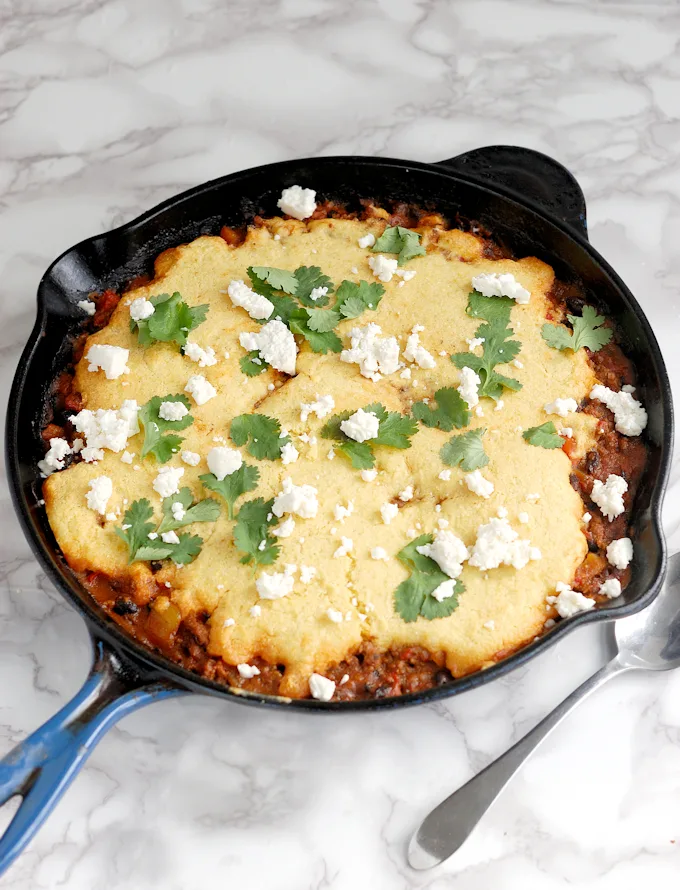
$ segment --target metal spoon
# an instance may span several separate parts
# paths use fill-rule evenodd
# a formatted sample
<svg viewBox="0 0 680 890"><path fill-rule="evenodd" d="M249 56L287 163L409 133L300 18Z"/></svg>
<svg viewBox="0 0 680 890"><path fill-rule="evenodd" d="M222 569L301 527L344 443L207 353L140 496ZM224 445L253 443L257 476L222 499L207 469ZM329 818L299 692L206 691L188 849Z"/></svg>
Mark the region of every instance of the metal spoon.
<svg viewBox="0 0 680 890"><path fill-rule="evenodd" d="M680 552L669 559L665 582L661 591L653 602L640 612L615 622L617 655L574 691L532 730L511 748L442 802L427 816L411 839L408 852L409 863L414 869L423 870L436 866L456 852L470 835L484 814L528 757L575 706L612 677L630 670L663 671L680 667Z"/></svg>

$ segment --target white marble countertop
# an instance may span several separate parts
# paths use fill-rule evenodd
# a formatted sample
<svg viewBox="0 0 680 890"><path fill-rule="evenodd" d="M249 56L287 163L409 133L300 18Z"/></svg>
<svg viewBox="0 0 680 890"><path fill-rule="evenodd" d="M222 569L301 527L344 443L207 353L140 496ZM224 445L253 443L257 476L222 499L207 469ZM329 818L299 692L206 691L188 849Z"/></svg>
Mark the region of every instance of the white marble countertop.
<svg viewBox="0 0 680 890"><path fill-rule="evenodd" d="M431 161L485 144L514 143L548 152L573 170L587 194L591 240L631 286L656 329L675 385L680 384L680 353L676 341L680 312L680 120L679 9L676 1L603 3L490 0L283 0L279 3L250 0L150 0L27 0L0 6L0 364L5 392L33 320L35 287L49 261L74 242L124 221L186 187L245 167L291 157L352 152ZM676 888L680 874L680 675L621 677L584 704L532 759L458 855L434 873L412 873L405 864L405 840L426 810L504 750L604 660L604 629L580 631L507 679L445 703L394 713L321 718L251 709L198 697L158 703L128 718L107 736L30 847L0 883L15 890L67 887L73 890L193 890L217 883L240 890L362 890L518 888L525 890ZM3 482L0 551L0 754L53 713L76 691L86 673L88 645L84 625L41 575L15 520ZM664 514L671 550L680 549L677 467Z"/></svg>

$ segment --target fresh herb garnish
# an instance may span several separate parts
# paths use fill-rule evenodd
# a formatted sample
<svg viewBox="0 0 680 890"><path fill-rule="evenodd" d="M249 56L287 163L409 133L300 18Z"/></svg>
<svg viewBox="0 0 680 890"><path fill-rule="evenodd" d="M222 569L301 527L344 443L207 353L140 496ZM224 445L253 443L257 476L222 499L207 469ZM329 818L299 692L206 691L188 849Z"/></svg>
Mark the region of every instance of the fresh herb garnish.
<svg viewBox="0 0 680 890"><path fill-rule="evenodd" d="M316 266L300 266L294 273L297 283L297 287L295 294L300 303L310 308L321 308L327 305L334 290L334 286L330 278L322 273L320 268ZM312 291L318 288L327 288L327 294L320 296L314 301L310 297Z"/></svg>
<svg viewBox="0 0 680 890"><path fill-rule="evenodd" d="M512 309L516 302L508 297L486 297L478 291L474 290L469 294L466 312L471 318L482 318L490 322L495 321L504 325L508 325L510 320L510 314Z"/></svg>
<svg viewBox="0 0 680 890"><path fill-rule="evenodd" d="M411 447L410 439L417 431L417 424L413 418L394 412L388 412L379 402L364 407L364 411L375 414L379 421L378 435L371 440L360 443L347 436L340 428L340 424L355 412L351 410L335 415L322 427L321 434L324 439L332 439L338 442L337 450L349 458L354 469L371 469L375 463L374 447L381 445L402 449Z"/></svg>
<svg viewBox="0 0 680 890"><path fill-rule="evenodd" d="M341 320L341 316L336 310L323 308L311 309L307 310L308 317L307 322L310 330L319 333L326 333L333 330Z"/></svg>
<svg viewBox="0 0 680 890"><path fill-rule="evenodd" d="M521 350L521 342L509 338L514 334L504 318L497 318L479 326L475 333L475 337L484 339L482 357L468 352L451 355L451 360L458 368L469 367L479 375L481 382L478 392L480 398L485 396L497 401L501 398L504 387L516 391L522 388L522 384L517 380L498 373L494 369L497 364L505 364L513 360Z"/></svg>
<svg viewBox="0 0 680 890"><path fill-rule="evenodd" d="M447 432L455 428L459 429L468 425L470 421L470 412L467 404L456 389L448 386L435 391L434 398L437 404L437 409L432 408L423 401L416 402L411 410L415 418L430 428L438 428Z"/></svg>
<svg viewBox="0 0 680 890"><path fill-rule="evenodd" d="M234 540L236 547L245 554L240 560L241 564L270 565L278 558L280 550L275 538L271 535L270 530L279 521L272 511L274 500L265 501L260 497L243 504L239 510L234 528Z"/></svg>
<svg viewBox="0 0 680 890"><path fill-rule="evenodd" d="M426 251L420 244L420 234L400 226L387 226L383 233L376 241L372 248L372 252L383 253L393 253L398 254L398 262L400 266L413 257L425 255Z"/></svg>
<svg viewBox="0 0 680 890"><path fill-rule="evenodd" d="M609 343L612 337L612 329L602 326L607 319L599 314L592 306L584 306L581 317L567 314L567 318L573 327L572 333L562 325L544 324L541 331L541 335L547 344L554 349L563 350L570 349L575 352L582 347L586 347L593 352L599 351L602 347Z"/></svg>
<svg viewBox="0 0 680 890"><path fill-rule="evenodd" d="M458 607L458 596L466 589L460 580L455 581L454 594L440 602L431 595L440 584L452 580L442 571L434 560L417 552L417 547L432 543L433 539L432 535L422 535L412 541L397 554L397 558L410 570L411 575L397 587L394 596L395 611L408 623L416 621L419 616L429 620L449 616Z"/></svg>
<svg viewBox="0 0 680 890"><path fill-rule="evenodd" d="M486 430L479 428L452 437L440 450L441 459L448 466L460 466L463 471L468 472L486 466L490 460L484 451L482 440Z"/></svg>
<svg viewBox="0 0 680 890"><path fill-rule="evenodd" d="M149 501L145 498L133 502L124 515L122 527L115 527L115 533L128 545L129 563L136 561L152 561L170 558L177 564L186 564L192 562L201 550L204 541L200 536L185 534L178 536L178 543L165 543L160 536L162 532L170 531L193 522L202 522L215 521L220 513L219 506L213 499L201 501L191 506L192 498L189 488L184 488L171 499L166 499L163 505L163 519L156 530L153 520L153 511ZM173 502L181 503L185 510L185 515L181 521L174 520L171 506ZM154 533L154 528L158 537L150 539L148 535Z"/></svg>
<svg viewBox="0 0 680 890"><path fill-rule="evenodd" d="M296 333L304 337L309 344L313 352L320 354L325 354L328 352L340 353L342 349L342 342L338 336L334 331L318 332L312 329L309 322L310 312L304 309L299 309L294 316L290 318L289 325L291 332Z"/></svg>
<svg viewBox="0 0 680 890"><path fill-rule="evenodd" d="M149 318L137 321L130 319L130 331L138 330L138 343L146 348L154 342L176 342L181 347L186 345L189 333L205 321L210 306L206 304L195 307L190 307L183 301L180 292L171 294L164 294L152 296L148 300L154 305L155 311Z"/></svg>
<svg viewBox="0 0 680 890"><path fill-rule="evenodd" d="M254 458L273 460L280 458L283 446L291 441L288 435L282 437L280 422L276 419L259 413L239 415L232 420L230 427L230 437L238 447L248 444L248 451Z"/></svg>
<svg viewBox="0 0 680 890"><path fill-rule="evenodd" d="M523 432L523 439L532 445L549 449L561 448L566 440L558 435L554 424L551 420L541 425L530 428Z"/></svg>
<svg viewBox="0 0 680 890"><path fill-rule="evenodd" d="M372 283L362 280L356 283L345 280L339 286L336 296L336 309L344 318L356 318L368 309L375 310L385 292L384 286L376 282Z"/></svg>
<svg viewBox="0 0 680 890"><path fill-rule="evenodd" d="M205 488L215 492L223 497L227 504L229 520L234 520L234 503L241 495L256 488L260 477L259 470L255 467L243 463L238 470L226 476L222 480L218 480L214 474L210 473L198 476Z"/></svg>
<svg viewBox="0 0 680 890"><path fill-rule="evenodd" d="M169 421L160 417L159 412L160 407L163 402L180 402L185 408L190 409L190 403L187 397L182 394L172 394L164 396L155 396L139 409L139 418L144 430L144 440L140 457L145 458L148 454L153 454L159 463L165 463L177 452L182 441L182 437L175 435L173 431L180 431L192 424L194 419L191 414L187 414L179 421Z"/></svg>
<svg viewBox="0 0 680 890"><path fill-rule="evenodd" d="M252 377L257 376L267 370L268 364L261 358L258 350L254 350L249 352L239 360L239 364L242 371L247 376Z"/></svg>
<svg viewBox="0 0 680 890"><path fill-rule="evenodd" d="M298 286L298 282L295 273L285 270L272 267L260 266L254 266L247 269L252 281L253 275L260 283L265 282L274 291L283 291L288 294L296 294ZM268 296L270 294L262 294Z"/></svg>

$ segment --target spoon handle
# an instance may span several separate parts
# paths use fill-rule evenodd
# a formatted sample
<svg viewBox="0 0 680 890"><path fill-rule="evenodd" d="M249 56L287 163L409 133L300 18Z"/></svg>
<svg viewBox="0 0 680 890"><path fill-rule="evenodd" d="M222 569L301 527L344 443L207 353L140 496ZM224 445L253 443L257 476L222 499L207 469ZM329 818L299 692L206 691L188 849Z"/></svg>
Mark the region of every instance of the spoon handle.
<svg viewBox="0 0 680 890"><path fill-rule="evenodd" d="M614 658L583 683L517 743L437 806L424 820L412 838L409 846L408 857L410 865L417 870L427 869L439 864L458 850L471 833L481 818L516 772L535 749L577 704L612 677L629 669Z"/></svg>

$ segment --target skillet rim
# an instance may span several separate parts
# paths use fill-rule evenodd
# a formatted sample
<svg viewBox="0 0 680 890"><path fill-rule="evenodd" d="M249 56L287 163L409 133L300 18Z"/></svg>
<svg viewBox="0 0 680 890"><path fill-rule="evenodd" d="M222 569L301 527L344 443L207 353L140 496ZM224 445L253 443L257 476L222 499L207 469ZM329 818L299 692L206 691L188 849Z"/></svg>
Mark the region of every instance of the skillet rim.
<svg viewBox="0 0 680 890"><path fill-rule="evenodd" d="M431 163L368 156L343 155L288 160L237 171L199 185L171 197L116 228L85 239L66 249L48 266L39 283L36 321L20 357L10 390L6 424L6 456L9 490L22 529L43 570L64 598L77 610L96 639L103 639L130 668L148 678L161 676L172 685L194 692L223 696L244 703L324 712L385 710L436 701L456 695L500 677L521 665L577 627L596 621L610 621L641 610L656 596L665 574L666 546L661 523L661 511L671 466L673 438L673 407L670 383L658 342L640 305L616 272L579 231L531 199L495 182L491 183L456 168L457 158ZM341 165L346 166L377 166L403 170L404 174L413 170L470 185L538 216L541 224L554 226L577 246L617 286L645 341L643 352L648 353L659 377L661 403L666 420L659 443L659 462L649 500L649 523L658 548L658 565L648 589L631 603L589 611L557 623L552 630L496 664L422 692L393 697L343 702L320 702L313 699L287 699L239 690L197 675L151 651L125 632L97 606L94 600L77 582L55 544L46 541L34 517L41 505L29 502L22 484L17 444L19 407L26 396L23 385L50 317L44 290L53 270L63 258L97 242L132 233L166 210L177 209L195 197L261 173L276 178L279 189L287 171L303 166ZM517 147L516 151L535 156L539 153Z"/></svg>

